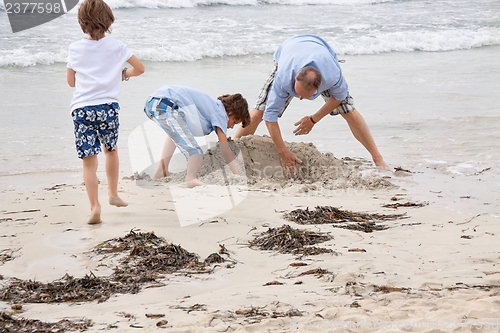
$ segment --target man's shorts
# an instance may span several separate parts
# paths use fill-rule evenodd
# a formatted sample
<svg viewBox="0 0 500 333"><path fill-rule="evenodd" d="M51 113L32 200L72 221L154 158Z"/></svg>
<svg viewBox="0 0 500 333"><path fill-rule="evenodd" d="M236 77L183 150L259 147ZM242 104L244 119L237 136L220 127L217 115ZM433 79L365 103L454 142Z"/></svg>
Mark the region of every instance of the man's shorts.
<svg viewBox="0 0 500 333"><path fill-rule="evenodd" d="M184 112L180 110L175 102L167 98L162 98L150 97L145 104L144 111L148 118L158 124L167 134L181 152L187 159L194 154L203 155L203 151L197 142L194 136L188 126L186 121Z"/></svg>
<svg viewBox="0 0 500 333"><path fill-rule="evenodd" d="M274 81L275 76L278 66L276 62L274 67L271 71L260 93L254 108L263 112L265 109L271 87ZM353 102L353 98L347 93L347 97L343 100L339 106L330 113L330 115L346 114L356 109L355 108ZM281 117L290 103L294 96L289 96L286 101L284 106L278 116ZM325 101L325 102L329 99L331 95L329 91L324 91L321 95Z"/></svg>
<svg viewBox="0 0 500 333"><path fill-rule="evenodd" d="M81 158L99 154L101 151L101 143L109 151L115 151L118 139L119 123L118 117L120 108L118 103L114 102L113 103L82 107L72 111L72 115L74 126L75 141L78 157Z"/></svg>
<svg viewBox="0 0 500 333"><path fill-rule="evenodd" d="M355 110L354 104L353 103L353 99L348 93L346 98L342 101L340 105L331 112L330 113L331 116L342 114L346 114L354 110ZM329 91L324 91L321 95L323 98L325 102L331 97L331 95Z"/></svg>

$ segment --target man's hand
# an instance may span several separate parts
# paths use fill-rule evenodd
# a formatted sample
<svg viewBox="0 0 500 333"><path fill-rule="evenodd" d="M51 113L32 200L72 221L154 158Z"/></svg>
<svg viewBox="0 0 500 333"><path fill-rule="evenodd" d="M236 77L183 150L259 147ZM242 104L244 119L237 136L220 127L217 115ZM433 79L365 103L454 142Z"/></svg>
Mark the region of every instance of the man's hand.
<svg viewBox="0 0 500 333"><path fill-rule="evenodd" d="M291 152L288 149L280 153L280 161L282 165L283 169L283 171L286 177L291 178L297 175L298 174L298 170L296 164L297 163L301 164L302 162L301 160L297 158L295 154Z"/></svg>
<svg viewBox="0 0 500 333"><path fill-rule="evenodd" d="M311 118L311 116L305 116L300 120L293 125L298 127L294 129L293 133L296 135L305 135L309 133L312 129L315 123Z"/></svg>
<svg viewBox="0 0 500 333"><path fill-rule="evenodd" d="M281 133L279 126L277 122L272 122L266 121L266 125L280 158L281 165L282 165L285 176L291 177L297 174L297 170L296 163L302 163L302 161L296 157L293 153L289 151L284 142L282 138Z"/></svg>

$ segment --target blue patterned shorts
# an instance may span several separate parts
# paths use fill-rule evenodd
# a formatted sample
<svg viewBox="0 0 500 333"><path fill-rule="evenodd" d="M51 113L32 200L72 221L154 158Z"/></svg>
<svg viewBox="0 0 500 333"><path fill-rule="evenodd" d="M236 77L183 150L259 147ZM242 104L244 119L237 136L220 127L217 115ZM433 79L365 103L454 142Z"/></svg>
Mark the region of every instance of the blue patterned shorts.
<svg viewBox="0 0 500 333"><path fill-rule="evenodd" d="M118 139L119 121L118 117L119 113L119 104L115 102L114 103L91 106L87 106L73 110L72 115L74 126L75 141L78 157L81 158L99 154L101 151L101 143L108 151L112 151L116 149Z"/></svg>

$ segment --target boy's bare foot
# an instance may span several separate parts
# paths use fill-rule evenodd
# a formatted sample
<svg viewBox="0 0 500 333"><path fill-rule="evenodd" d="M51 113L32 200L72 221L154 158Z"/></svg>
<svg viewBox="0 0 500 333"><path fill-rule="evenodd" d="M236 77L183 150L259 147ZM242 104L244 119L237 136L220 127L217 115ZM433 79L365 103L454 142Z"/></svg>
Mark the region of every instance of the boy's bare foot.
<svg viewBox="0 0 500 333"><path fill-rule="evenodd" d="M118 207L124 207L128 206L128 203L124 202L120 197L116 196L117 197L109 197L109 204Z"/></svg>
<svg viewBox="0 0 500 333"><path fill-rule="evenodd" d="M153 179L159 179L163 178L168 177L173 174L171 173L173 172L169 172L167 171L166 173L162 171L158 171L154 174Z"/></svg>
<svg viewBox="0 0 500 333"><path fill-rule="evenodd" d="M101 212L101 210L99 206L98 208L91 210L91 214L87 223L91 225L99 224L102 223L100 216Z"/></svg>
<svg viewBox="0 0 500 333"><path fill-rule="evenodd" d="M154 173L153 179L158 179L170 176L172 173L168 171L164 161L163 158L160 162L159 168L158 169L155 174Z"/></svg>
<svg viewBox="0 0 500 333"><path fill-rule="evenodd" d="M205 185L205 184L196 178L190 180L186 180L186 185L188 188L192 188L197 186L201 186Z"/></svg>

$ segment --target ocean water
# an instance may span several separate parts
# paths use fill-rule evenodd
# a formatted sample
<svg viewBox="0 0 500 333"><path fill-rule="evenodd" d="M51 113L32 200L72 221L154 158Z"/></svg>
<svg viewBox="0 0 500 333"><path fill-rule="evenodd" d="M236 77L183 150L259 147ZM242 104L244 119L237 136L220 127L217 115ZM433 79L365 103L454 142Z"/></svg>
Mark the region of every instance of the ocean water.
<svg viewBox="0 0 500 333"><path fill-rule="evenodd" d="M146 74L123 84L120 144L123 176L132 174L134 155L128 140L130 134L147 120L142 113L142 106L147 95L163 84L186 84L216 95L240 91L252 105L272 65L272 53L282 41L292 35L306 33L318 34L330 42L338 54L356 106L367 121L380 150L391 167L401 167L413 172L411 177L393 177L394 181L411 192L415 198L469 212L500 215L500 105L500 1L496 0L283 0L267 1L109 0L116 18L111 36L123 40L146 65ZM75 157L72 128L68 107L72 92L65 82L65 64L69 43L84 37L77 22L76 9L46 24L18 33L12 33L4 6L0 5L0 189L11 189L80 180L80 161ZM341 117L333 117L318 124L309 136L293 137L293 123L304 115L313 113L322 103L318 101L293 101L280 123L286 141L311 141L322 151L329 151L340 157L346 156L369 159L368 154L353 137ZM256 133L266 134L262 125Z"/></svg>

